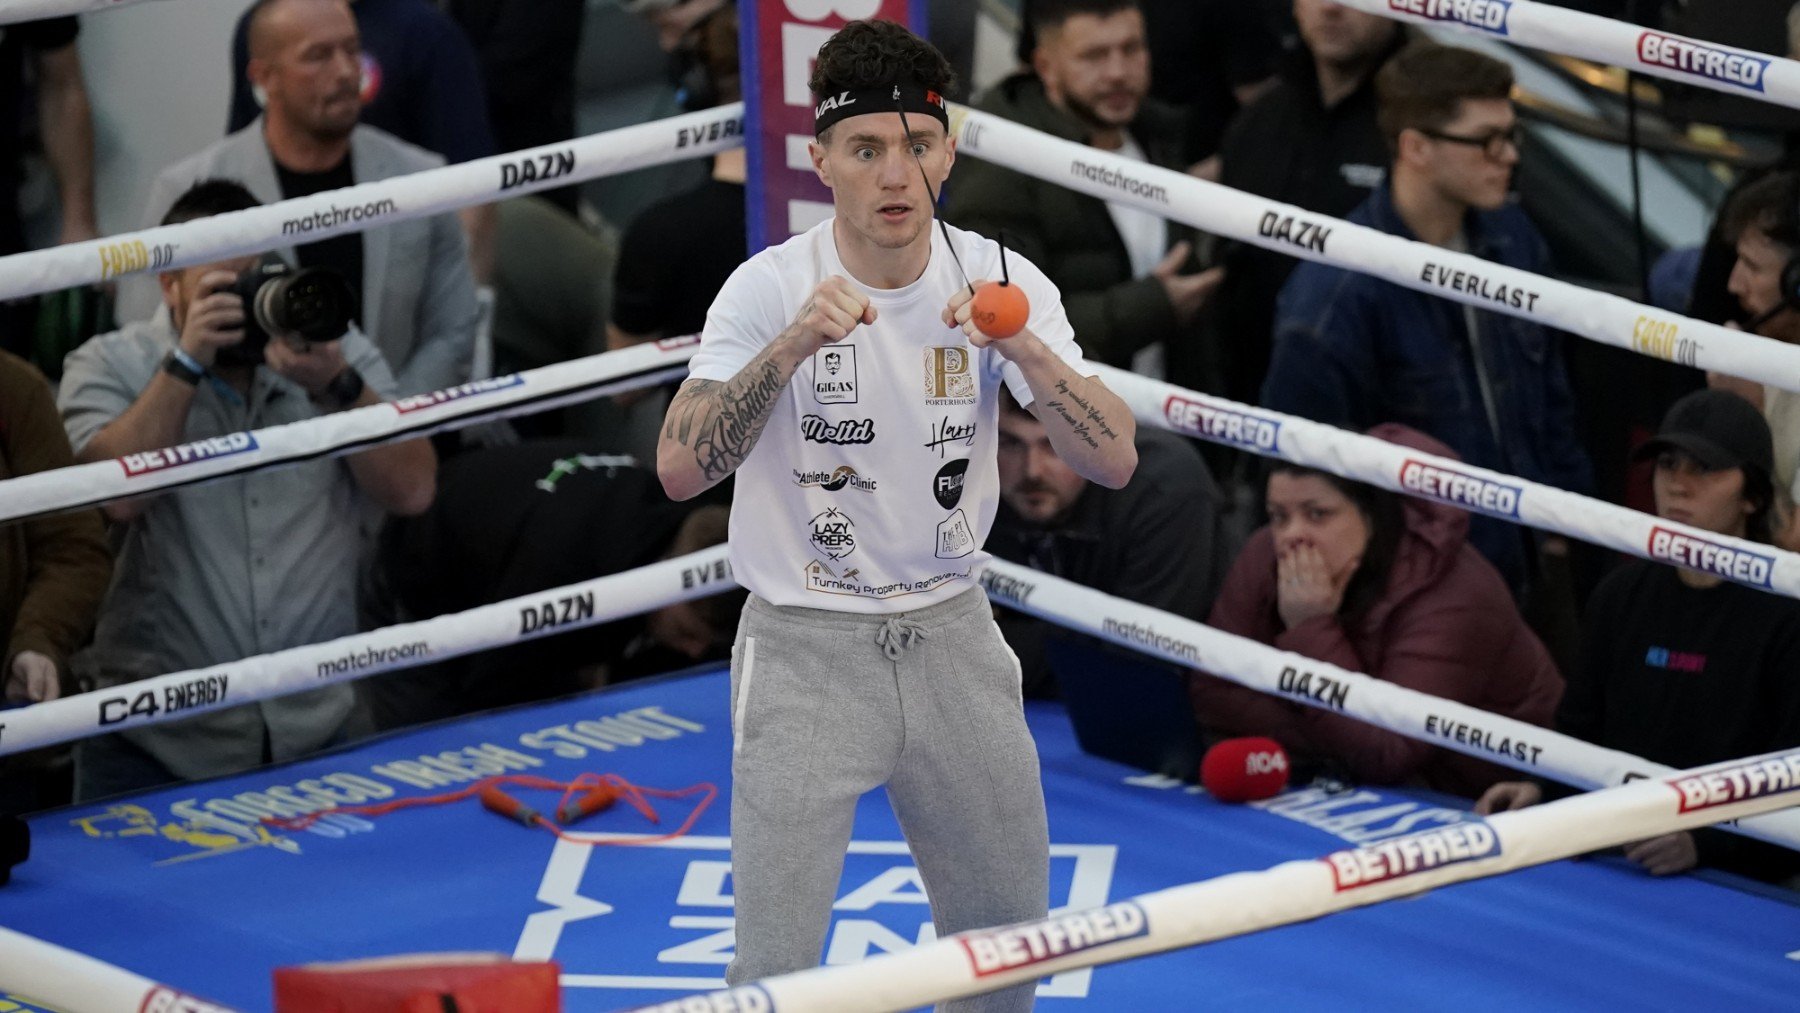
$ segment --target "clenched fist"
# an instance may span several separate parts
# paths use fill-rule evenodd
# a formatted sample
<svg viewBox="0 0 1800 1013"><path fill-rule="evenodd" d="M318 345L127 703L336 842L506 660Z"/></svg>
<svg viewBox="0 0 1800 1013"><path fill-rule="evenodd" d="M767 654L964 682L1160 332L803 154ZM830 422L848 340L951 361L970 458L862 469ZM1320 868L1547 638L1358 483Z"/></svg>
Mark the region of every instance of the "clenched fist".
<svg viewBox="0 0 1800 1013"><path fill-rule="evenodd" d="M782 337L796 344L796 351L807 357L825 345L843 340L860 324L873 324L878 316L867 295L846 278L835 275L826 279L817 287Z"/></svg>

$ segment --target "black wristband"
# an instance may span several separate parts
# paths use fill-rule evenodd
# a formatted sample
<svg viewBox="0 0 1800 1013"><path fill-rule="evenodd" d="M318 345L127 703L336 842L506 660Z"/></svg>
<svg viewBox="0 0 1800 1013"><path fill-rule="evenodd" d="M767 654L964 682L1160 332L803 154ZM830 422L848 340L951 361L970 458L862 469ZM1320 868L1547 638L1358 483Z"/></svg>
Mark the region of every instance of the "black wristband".
<svg viewBox="0 0 1800 1013"><path fill-rule="evenodd" d="M347 366L325 386L324 395L337 409L347 408L359 399L365 388L365 383L359 372L353 367Z"/></svg>
<svg viewBox="0 0 1800 1013"><path fill-rule="evenodd" d="M161 368L165 372L186 384L192 387L197 387L203 378L204 373L193 368L172 350L164 357Z"/></svg>

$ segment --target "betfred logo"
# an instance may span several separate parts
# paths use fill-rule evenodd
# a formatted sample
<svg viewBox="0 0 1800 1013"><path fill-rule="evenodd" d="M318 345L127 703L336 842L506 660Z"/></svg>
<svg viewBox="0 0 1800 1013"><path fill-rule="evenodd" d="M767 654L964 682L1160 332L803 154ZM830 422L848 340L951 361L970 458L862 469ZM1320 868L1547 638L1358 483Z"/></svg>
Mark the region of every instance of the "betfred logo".
<svg viewBox="0 0 1800 1013"><path fill-rule="evenodd" d="M118 460L128 478L212 459L248 452L258 448L258 443L250 433L240 432L222 436L199 440L173 447L122 456Z"/></svg>
<svg viewBox="0 0 1800 1013"><path fill-rule="evenodd" d="M1330 866L1338 892L1398 879L1454 864L1485 859L1499 854L1501 850L1496 833L1484 822L1465 822L1448 825L1421 833L1329 854L1323 860Z"/></svg>
<svg viewBox="0 0 1800 1013"><path fill-rule="evenodd" d="M1451 505L1487 514L1517 519L1522 488L1416 460L1407 458L1400 470L1400 482L1405 489Z"/></svg>
<svg viewBox="0 0 1800 1013"><path fill-rule="evenodd" d="M228 1007L221 1006L188 994L176 991L165 986L158 985L146 993L139 1007L140 1013L229 1013Z"/></svg>
<svg viewBox="0 0 1800 1013"><path fill-rule="evenodd" d="M1147 917L1140 906L1132 902L1120 902L1092 910L999 929L956 936L968 956L974 975L983 977L1052 960L1071 954L1146 935L1148 930Z"/></svg>
<svg viewBox="0 0 1800 1013"><path fill-rule="evenodd" d="M698 334L691 334L659 339L655 341L655 347L661 350L671 350L700 344L702 337Z"/></svg>
<svg viewBox="0 0 1800 1013"><path fill-rule="evenodd" d="M1638 58L1645 65L1670 69L1693 76L1705 78L1750 91L1763 92L1765 75L1771 60L1753 54L1717 47L1693 40L1647 31L1641 34L1638 43Z"/></svg>
<svg viewBox="0 0 1800 1013"><path fill-rule="evenodd" d="M1456 23L1501 35L1508 34L1508 20L1512 0L1388 0L1391 10L1437 21Z"/></svg>
<svg viewBox="0 0 1800 1013"><path fill-rule="evenodd" d="M454 401L521 385L524 379L516 373L460 385L426 394L402 398L392 402L399 413L404 414L423 410Z"/></svg>
<svg viewBox="0 0 1800 1013"><path fill-rule="evenodd" d="M1170 395L1165 402L1165 417L1174 428L1190 434L1260 452L1272 452L1277 445L1281 422L1254 414L1219 408L1177 395Z"/></svg>
<svg viewBox="0 0 1800 1013"><path fill-rule="evenodd" d="M1672 778L1666 782L1677 792L1680 799L1679 811L1685 813L1800 789L1800 752L1752 760L1715 770Z"/></svg>
<svg viewBox="0 0 1800 1013"><path fill-rule="evenodd" d="M648 1006L638 1007L628 1013L774 1013L776 1007L767 992L759 986L752 985L698 996L691 996Z"/></svg>
<svg viewBox="0 0 1800 1013"><path fill-rule="evenodd" d="M1657 526L1652 528L1647 547L1650 557L1692 570L1711 574L1749 585L1770 589L1774 557Z"/></svg>

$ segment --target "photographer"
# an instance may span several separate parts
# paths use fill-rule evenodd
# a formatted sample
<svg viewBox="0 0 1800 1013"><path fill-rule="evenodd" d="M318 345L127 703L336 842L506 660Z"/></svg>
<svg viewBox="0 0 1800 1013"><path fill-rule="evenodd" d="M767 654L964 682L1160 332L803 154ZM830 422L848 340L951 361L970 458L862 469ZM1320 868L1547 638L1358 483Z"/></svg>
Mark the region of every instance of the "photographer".
<svg viewBox="0 0 1800 1013"><path fill-rule="evenodd" d="M356 631L355 585L363 495L394 514L425 511L434 496L436 460L428 441L421 439L238 477L224 482L105 504L106 517L122 526L115 579L100 613L93 648L77 658L76 671L105 687L335 638ZM348 327L347 300L332 297L340 280L310 272L272 279L259 257L248 257L161 274L163 305L150 319L92 339L67 357L58 403L79 462L113 458L375 404L394 391L393 373L367 337ZM77 798L95 798L174 780L223 775L310 752L348 737L355 696L350 686L339 685L86 741L77 749ZM164 225L255 207L258 202L235 181L198 182L177 200ZM313 285L306 299L283 299L302 285Z"/></svg>

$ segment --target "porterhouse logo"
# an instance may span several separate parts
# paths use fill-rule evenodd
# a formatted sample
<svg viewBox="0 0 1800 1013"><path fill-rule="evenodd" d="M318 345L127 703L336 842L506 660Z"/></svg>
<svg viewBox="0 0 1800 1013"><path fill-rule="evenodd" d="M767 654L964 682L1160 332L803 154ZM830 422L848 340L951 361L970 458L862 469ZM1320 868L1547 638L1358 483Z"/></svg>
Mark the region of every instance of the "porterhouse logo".
<svg viewBox="0 0 1800 1013"><path fill-rule="evenodd" d="M1770 590L1774 557L1759 552L1656 526L1651 531L1647 545L1649 556L1689 569Z"/></svg>
<svg viewBox="0 0 1800 1013"><path fill-rule="evenodd" d="M1800 790L1800 752L1743 761L1723 768L1670 778L1667 782L1680 797L1679 809L1682 813L1710 808L1767 796Z"/></svg>
<svg viewBox="0 0 1800 1013"><path fill-rule="evenodd" d="M1501 35L1508 34L1508 20L1512 0L1389 0L1389 8L1395 11L1439 21L1456 23Z"/></svg>
<svg viewBox="0 0 1800 1013"><path fill-rule="evenodd" d="M1716 81L1749 91L1760 92L1765 91L1765 76L1771 60L1754 54L1718 47L1697 41L1646 30L1638 39L1638 55L1640 62L1648 66L1668 68L1689 75Z"/></svg>
<svg viewBox="0 0 1800 1013"><path fill-rule="evenodd" d="M1336 891L1341 892L1423 873L1450 865L1489 858L1500 854L1502 850L1496 832L1484 822L1472 821L1442 826L1428 831L1332 853L1323 859L1331 868Z"/></svg>
<svg viewBox="0 0 1800 1013"><path fill-rule="evenodd" d="M927 404L938 406L947 405L972 404L978 399L972 357L967 346L929 346L924 349L924 387Z"/></svg>
<svg viewBox="0 0 1800 1013"><path fill-rule="evenodd" d="M1166 420L1177 430L1211 440L1234 445L1257 452L1273 451L1278 444L1281 422L1252 413L1209 404L1178 395L1171 395L1166 399L1164 409Z"/></svg>
<svg viewBox="0 0 1800 1013"><path fill-rule="evenodd" d="M203 439L167 448L126 455L117 459L128 478L226 456L250 452L258 448L258 443L250 433L239 432L222 436Z"/></svg>
<svg viewBox="0 0 1800 1013"><path fill-rule="evenodd" d="M1408 458L1400 469L1400 481L1403 487L1429 498L1474 511L1517 519L1522 488L1455 469Z"/></svg>

